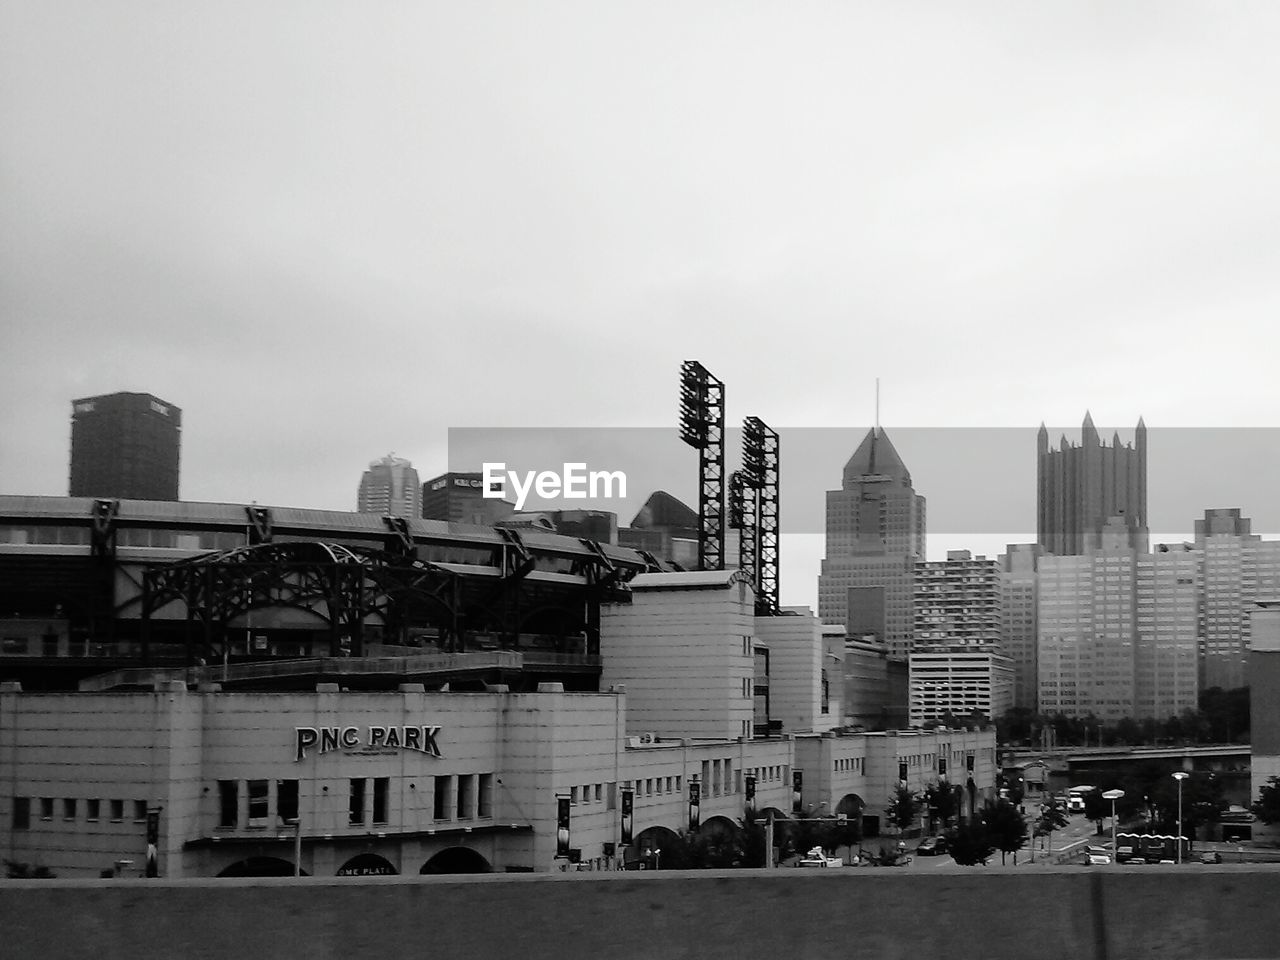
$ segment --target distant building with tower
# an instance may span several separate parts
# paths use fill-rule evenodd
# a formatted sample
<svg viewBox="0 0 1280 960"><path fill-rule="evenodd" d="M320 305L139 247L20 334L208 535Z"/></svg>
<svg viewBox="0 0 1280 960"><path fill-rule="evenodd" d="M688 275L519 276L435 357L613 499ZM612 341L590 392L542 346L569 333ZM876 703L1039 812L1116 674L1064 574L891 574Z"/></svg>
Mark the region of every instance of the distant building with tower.
<svg viewBox="0 0 1280 960"><path fill-rule="evenodd" d="M177 501L179 497L181 409L149 393L120 392L112 394L87 397L72 401L69 495L75 497L115 498L160 501Z"/></svg>
<svg viewBox="0 0 1280 960"><path fill-rule="evenodd" d="M1047 428L1042 424L1037 436L1038 542L1046 552L1058 556L1080 556L1100 547L1104 527L1115 517L1123 517L1130 547L1142 553L1148 549L1147 507L1147 430L1140 417L1132 444L1122 445L1117 433L1110 444L1101 441L1090 414L1085 414L1080 445L1070 444L1064 436L1056 449L1050 448Z"/></svg>
<svg viewBox="0 0 1280 960"><path fill-rule="evenodd" d="M914 632L914 596L916 563L925 556L925 498L914 493L910 474L885 432L877 426L868 432L844 468L841 489L826 493L826 552L819 579L819 616L825 623L844 625L849 636L872 636L887 647L890 656L905 659L911 649Z"/></svg>
<svg viewBox="0 0 1280 960"><path fill-rule="evenodd" d="M408 518L419 518L421 511L421 491L417 472L410 461L390 455L371 463L361 478L357 500L357 512Z"/></svg>

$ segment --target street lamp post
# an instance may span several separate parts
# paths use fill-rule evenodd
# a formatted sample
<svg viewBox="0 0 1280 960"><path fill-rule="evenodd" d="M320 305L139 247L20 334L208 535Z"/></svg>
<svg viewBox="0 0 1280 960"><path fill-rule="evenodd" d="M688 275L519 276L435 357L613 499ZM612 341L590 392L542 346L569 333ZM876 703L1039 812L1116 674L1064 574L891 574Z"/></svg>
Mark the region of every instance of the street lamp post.
<svg viewBox="0 0 1280 960"><path fill-rule="evenodd" d="M1102 794L1103 798L1111 801L1112 813L1112 863L1118 862L1117 855L1116 801L1124 796L1125 792L1119 788L1106 791Z"/></svg>
<svg viewBox="0 0 1280 960"><path fill-rule="evenodd" d="M1179 771L1172 774L1173 778L1178 782L1178 821L1177 858L1176 862L1180 864L1182 861L1183 837L1183 814L1182 799L1183 781L1188 778L1189 774L1184 771Z"/></svg>

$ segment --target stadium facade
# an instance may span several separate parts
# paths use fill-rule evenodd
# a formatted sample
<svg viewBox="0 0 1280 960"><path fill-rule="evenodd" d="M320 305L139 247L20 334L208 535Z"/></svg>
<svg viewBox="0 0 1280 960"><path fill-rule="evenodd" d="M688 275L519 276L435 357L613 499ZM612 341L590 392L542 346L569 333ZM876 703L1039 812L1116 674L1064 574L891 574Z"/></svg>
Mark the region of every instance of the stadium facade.
<svg viewBox="0 0 1280 960"><path fill-rule="evenodd" d="M0 845L6 859L47 866L60 876L96 876L108 872L173 876L521 871L659 865L662 846L687 830L734 831L749 816L817 809L860 818L868 836L883 828L890 795L902 784L916 792L948 777L969 809L992 793L996 776L994 732L986 729L850 733L842 704L823 677L840 675L818 619L807 608L756 618L750 586L734 571L674 572L629 549L551 534L354 514L241 505L0 497L0 730ZM772 715L762 724L754 709L763 684Z"/></svg>

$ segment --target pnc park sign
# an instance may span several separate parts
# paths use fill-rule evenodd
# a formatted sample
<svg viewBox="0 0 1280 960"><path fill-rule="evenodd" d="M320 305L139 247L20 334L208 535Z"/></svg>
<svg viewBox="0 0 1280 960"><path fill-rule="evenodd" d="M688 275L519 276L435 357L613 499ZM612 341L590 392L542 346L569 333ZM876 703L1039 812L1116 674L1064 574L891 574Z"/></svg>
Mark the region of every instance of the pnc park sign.
<svg viewBox="0 0 1280 960"><path fill-rule="evenodd" d="M365 755L377 755L392 754L399 750L411 750L436 758L442 757L436 738L441 728L437 726L389 726L371 725L363 729L357 726L295 727L295 762L302 761L313 748L318 755L340 750L346 754Z"/></svg>

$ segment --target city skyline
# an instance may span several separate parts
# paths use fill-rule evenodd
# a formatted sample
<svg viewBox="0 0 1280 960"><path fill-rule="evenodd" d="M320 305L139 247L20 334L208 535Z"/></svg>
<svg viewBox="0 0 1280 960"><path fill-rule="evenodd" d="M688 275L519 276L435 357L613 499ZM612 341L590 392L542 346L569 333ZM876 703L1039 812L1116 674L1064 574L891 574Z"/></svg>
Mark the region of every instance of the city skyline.
<svg viewBox="0 0 1280 960"><path fill-rule="evenodd" d="M1035 429L963 430L895 429L892 435L910 446L909 458L935 493L923 559L942 561L949 551L961 549L994 558L1010 544L1035 543L1037 448L1046 426ZM1279 460L1265 445L1272 430L1154 430L1150 431L1167 442L1155 444L1151 482L1155 493L1152 517L1150 544L1190 542L1205 510L1241 509L1253 519L1256 533L1265 540L1280 537L1280 515L1265 497L1267 471L1249 475L1219 469L1218 461L1248 454L1256 465ZM849 456L839 438L845 435L868 437L874 429L863 434L835 429L783 431L785 525L783 534L782 603L818 608L817 579L827 541L822 532L822 491ZM666 488L692 500L696 484L696 464L672 463L659 455L650 462L652 487L635 483L626 504L612 501L534 503L527 510L578 508L613 510L624 527L648 493ZM1009 488L988 488L975 500L975 488L948 477L968 445L971 454L994 456L989 468L1016 482ZM492 430L500 442L524 436L516 448L534 446L546 437L561 445L580 431L516 429ZM1132 428L1094 427L1086 409L1087 429L1130 442L1137 436ZM489 430L450 431L464 439L457 444L464 457ZM659 437L666 446L680 448L674 428L640 428L639 434ZM1086 428L1048 428L1056 446L1063 437L1075 447ZM345 511L353 508L349 502L323 505L286 501L274 505ZM186 493L189 484L184 454L183 500L202 500ZM1172 489L1175 476L1185 493L1180 497ZM244 502L229 497L213 498L207 502ZM1204 467L1201 473L1183 470L1189 464ZM609 437L612 432L598 429L584 432ZM808 469L796 470L797 455ZM641 444L636 456L643 458L647 444ZM256 497L248 502L270 502Z"/></svg>
<svg viewBox="0 0 1280 960"><path fill-rule="evenodd" d="M255 11L255 32L231 11L180 8L142 32L147 7L119 2L2 6L0 103L8 133L0 187L0 310L5 377L0 382L0 491L60 496L67 470L67 401L117 390L149 391L184 408L182 496L194 500L350 509L352 471L391 448L429 474L447 471L449 427L496 425L675 428L678 363L696 357L727 384L730 421L759 415L776 428L870 427L880 378L880 421L891 429L1075 425L1087 408L1101 426L1280 428L1280 395L1272 388L1270 319L1280 301L1272 226L1280 212L1273 34L1280 9L1129 4L1055 10L977 3L958 9L792 7L787 13L650 4L642 12L570 3L559 14L510 6L359 10L320 0L301 18L286 8ZM810 602L821 545L783 544L783 602ZM1266 504L1187 493L1185 533L1205 508L1236 507L1257 518ZM919 491L938 507L945 492L913 464ZM994 552L971 538L929 546Z"/></svg>

